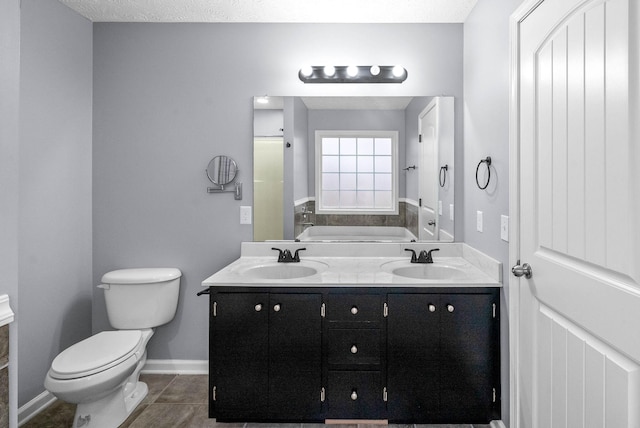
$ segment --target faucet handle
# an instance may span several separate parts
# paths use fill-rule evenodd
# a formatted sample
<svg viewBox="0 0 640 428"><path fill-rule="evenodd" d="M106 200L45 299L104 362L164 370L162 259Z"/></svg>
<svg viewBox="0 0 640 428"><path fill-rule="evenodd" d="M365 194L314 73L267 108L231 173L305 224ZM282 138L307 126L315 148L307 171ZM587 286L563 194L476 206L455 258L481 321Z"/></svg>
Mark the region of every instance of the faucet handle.
<svg viewBox="0 0 640 428"><path fill-rule="evenodd" d="M411 263L415 263L417 262L417 258L416 253L413 249L406 248L405 251L410 251L412 254L411 259Z"/></svg>
<svg viewBox="0 0 640 428"><path fill-rule="evenodd" d="M285 257L285 252L289 250L284 250L284 251L278 248L272 247L271 249L279 252L278 258L278 262L280 262L284 261Z"/></svg>
<svg viewBox="0 0 640 428"><path fill-rule="evenodd" d="M293 261L295 262L299 262L300 260L299 255L299 251L304 251L307 249L305 248L298 248L300 249L296 249L293 257Z"/></svg>
<svg viewBox="0 0 640 428"><path fill-rule="evenodd" d="M438 248L434 248L436 249L429 250L427 254L426 255L427 263L433 263L432 252L441 250Z"/></svg>

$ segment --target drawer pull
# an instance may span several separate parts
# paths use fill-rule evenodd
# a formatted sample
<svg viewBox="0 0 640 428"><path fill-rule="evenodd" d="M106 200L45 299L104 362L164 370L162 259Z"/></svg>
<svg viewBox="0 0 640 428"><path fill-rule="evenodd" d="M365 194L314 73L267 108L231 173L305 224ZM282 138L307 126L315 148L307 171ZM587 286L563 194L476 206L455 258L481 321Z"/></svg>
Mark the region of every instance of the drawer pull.
<svg viewBox="0 0 640 428"><path fill-rule="evenodd" d="M262 304L258 303L260 304L256 304L254 308L256 312L260 312L262 309Z"/></svg>
<svg viewBox="0 0 640 428"><path fill-rule="evenodd" d="M428 307L429 312L435 312L436 310L436 306L432 304L429 304Z"/></svg>
<svg viewBox="0 0 640 428"><path fill-rule="evenodd" d="M353 306L350 311L351 311L352 314L355 315L358 313L358 309L357 306Z"/></svg>
<svg viewBox="0 0 640 428"><path fill-rule="evenodd" d="M275 304L273 308L273 309L275 312L279 312L281 309L281 305L279 304Z"/></svg>
<svg viewBox="0 0 640 428"><path fill-rule="evenodd" d="M353 390L351 394L351 396L350 396L353 401L357 400L358 396L356 390Z"/></svg>
<svg viewBox="0 0 640 428"><path fill-rule="evenodd" d="M455 309L453 305L449 304L447 306L447 311L451 313L454 312Z"/></svg>
<svg viewBox="0 0 640 428"><path fill-rule="evenodd" d="M356 345L354 343L350 349L350 350L352 354L356 354L358 351L358 349Z"/></svg>

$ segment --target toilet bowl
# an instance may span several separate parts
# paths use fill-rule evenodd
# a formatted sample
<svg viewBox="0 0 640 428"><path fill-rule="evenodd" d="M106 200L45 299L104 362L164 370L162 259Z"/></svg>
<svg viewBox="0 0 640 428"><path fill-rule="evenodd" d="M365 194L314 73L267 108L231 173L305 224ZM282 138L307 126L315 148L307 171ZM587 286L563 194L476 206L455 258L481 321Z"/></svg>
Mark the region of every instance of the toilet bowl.
<svg viewBox="0 0 640 428"><path fill-rule="evenodd" d="M176 269L125 269L104 274L102 287L105 291L105 297L110 323L121 330L100 332L64 350L53 361L45 379L45 388L61 400L77 404L73 428L114 428L119 426L147 395L148 386L138 378L146 360L146 346L154 332L153 327L169 322L174 317L177 304L178 290L181 273Z"/></svg>

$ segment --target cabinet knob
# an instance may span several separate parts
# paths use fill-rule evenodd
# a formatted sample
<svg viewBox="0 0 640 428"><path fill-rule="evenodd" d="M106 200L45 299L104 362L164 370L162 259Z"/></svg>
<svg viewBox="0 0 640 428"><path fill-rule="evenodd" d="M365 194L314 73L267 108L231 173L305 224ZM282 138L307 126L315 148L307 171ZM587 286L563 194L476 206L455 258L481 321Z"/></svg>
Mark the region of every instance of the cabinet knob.
<svg viewBox="0 0 640 428"><path fill-rule="evenodd" d="M350 349L350 350L352 354L356 354L358 351L358 349L356 345L354 343Z"/></svg>
<svg viewBox="0 0 640 428"><path fill-rule="evenodd" d="M435 312L436 310L436 306L433 304L429 304L428 307L429 312Z"/></svg>
<svg viewBox="0 0 640 428"><path fill-rule="evenodd" d="M355 315L358 313L358 309L357 306L353 306L350 311L351 311L352 314Z"/></svg>
<svg viewBox="0 0 640 428"><path fill-rule="evenodd" d="M262 304L258 303L260 304L256 304L254 308L256 312L260 312L262 309Z"/></svg>
<svg viewBox="0 0 640 428"><path fill-rule="evenodd" d="M279 304L275 304L273 308L275 312L279 312L281 309L281 305Z"/></svg>
<svg viewBox="0 0 640 428"><path fill-rule="evenodd" d="M451 313L454 312L455 309L453 305L449 304L447 306L447 311Z"/></svg>
<svg viewBox="0 0 640 428"><path fill-rule="evenodd" d="M350 396L353 401L357 400L358 396L356 390L353 390L351 394L351 396Z"/></svg>

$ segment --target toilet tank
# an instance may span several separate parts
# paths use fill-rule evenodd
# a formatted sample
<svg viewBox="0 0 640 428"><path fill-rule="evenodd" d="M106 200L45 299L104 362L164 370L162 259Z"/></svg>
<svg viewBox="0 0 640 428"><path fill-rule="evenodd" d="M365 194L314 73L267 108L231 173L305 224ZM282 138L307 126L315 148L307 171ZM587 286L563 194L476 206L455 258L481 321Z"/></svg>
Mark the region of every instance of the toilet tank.
<svg viewBox="0 0 640 428"><path fill-rule="evenodd" d="M173 268L139 268L137 269L124 269L112 271L103 275L102 284L98 286L104 289L106 307L110 325L116 329L139 329L156 327L167 323L173 319L177 308L181 270Z"/></svg>

